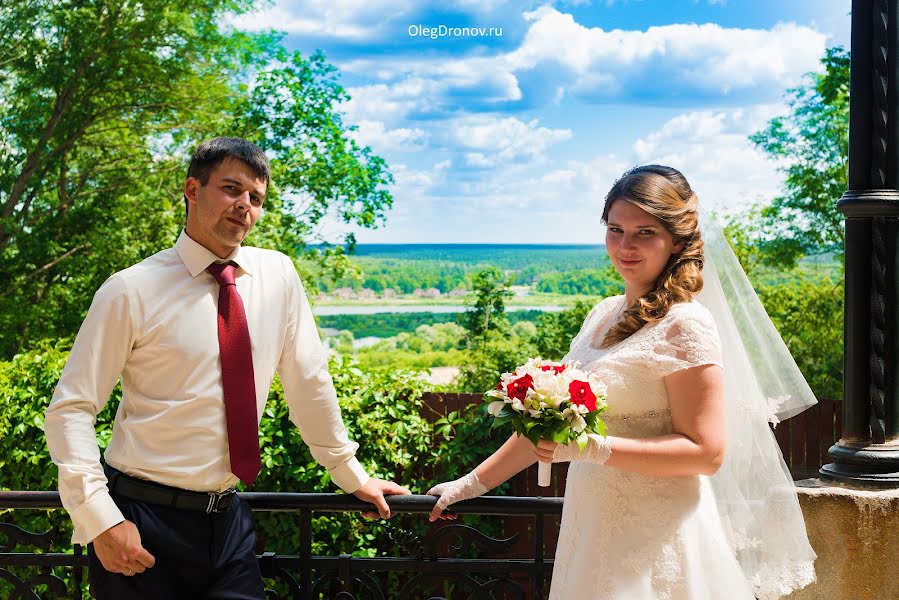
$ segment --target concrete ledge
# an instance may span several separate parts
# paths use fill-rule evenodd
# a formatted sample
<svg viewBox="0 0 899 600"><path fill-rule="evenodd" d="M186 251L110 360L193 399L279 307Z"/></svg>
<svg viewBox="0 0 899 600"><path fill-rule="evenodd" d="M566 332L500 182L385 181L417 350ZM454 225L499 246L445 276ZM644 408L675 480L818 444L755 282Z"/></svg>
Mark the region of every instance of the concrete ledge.
<svg viewBox="0 0 899 600"><path fill-rule="evenodd" d="M817 582L787 597L791 600L886 600L899 599L899 577L896 573L896 566L899 562L899 489L875 490L868 488L857 488L816 479L796 481L797 490L811 544L818 555L815 565Z"/></svg>

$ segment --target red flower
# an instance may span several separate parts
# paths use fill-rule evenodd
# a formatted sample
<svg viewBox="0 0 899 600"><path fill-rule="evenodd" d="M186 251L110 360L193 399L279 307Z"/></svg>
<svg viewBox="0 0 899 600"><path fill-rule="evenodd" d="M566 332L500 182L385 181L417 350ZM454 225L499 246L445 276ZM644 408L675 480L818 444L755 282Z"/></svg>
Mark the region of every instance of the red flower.
<svg viewBox="0 0 899 600"><path fill-rule="evenodd" d="M572 403L579 405L585 405L590 412L595 411L597 403L595 394L592 391L588 383L576 380L571 382L569 386L569 391Z"/></svg>
<svg viewBox="0 0 899 600"><path fill-rule="evenodd" d="M552 371L556 374L560 374L566 369L566 365L562 364L557 366L550 365L546 365L539 367L544 371Z"/></svg>
<svg viewBox="0 0 899 600"><path fill-rule="evenodd" d="M511 398L520 400L524 400L528 389L534 389L533 378L529 373L520 378L509 383L507 387L507 395Z"/></svg>

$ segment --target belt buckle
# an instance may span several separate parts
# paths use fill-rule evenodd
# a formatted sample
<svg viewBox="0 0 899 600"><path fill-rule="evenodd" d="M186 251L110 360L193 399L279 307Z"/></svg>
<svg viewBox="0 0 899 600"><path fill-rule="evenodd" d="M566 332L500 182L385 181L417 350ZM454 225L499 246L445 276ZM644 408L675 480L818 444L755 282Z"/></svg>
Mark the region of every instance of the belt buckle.
<svg viewBox="0 0 899 600"><path fill-rule="evenodd" d="M221 501L225 498L229 498L235 492L232 490L227 490L224 492L219 493L215 492L209 492L209 501L206 510L206 514L215 513L221 513L227 511L230 507L230 501L227 507L221 507Z"/></svg>

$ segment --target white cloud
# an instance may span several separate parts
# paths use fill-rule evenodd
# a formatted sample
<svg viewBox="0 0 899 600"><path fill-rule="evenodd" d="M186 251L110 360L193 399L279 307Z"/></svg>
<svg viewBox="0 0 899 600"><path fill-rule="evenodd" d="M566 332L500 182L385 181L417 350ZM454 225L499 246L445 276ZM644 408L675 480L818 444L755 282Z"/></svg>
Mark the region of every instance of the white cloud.
<svg viewBox="0 0 899 600"><path fill-rule="evenodd" d="M769 30L728 28L713 24L680 24L630 31L589 28L577 23L572 16L548 6L523 14L530 25L518 49L490 56L449 57L438 55L366 58L347 61L339 65L342 71L381 81L348 90L353 97L347 109L358 120L380 120L390 125L394 119L440 119L459 113L498 110L511 106L547 106L570 101L570 97L591 103L630 103L675 106L758 103L775 101L787 88L797 85L806 72L819 70L827 35L796 24L780 24Z"/></svg>
<svg viewBox="0 0 899 600"><path fill-rule="evenodd" d="M234 26L244 30L253 31L272 29L298 35L333 38L348 41L362 41L376 38L385 32L387 23L408 13L413 7L411 0L302 0L298 1L283 1L229 20Z"/></svg>
<svg viewBox="0 0 899 600"><path fill-rule="evenodd" d="M458 102L476 103L481 105L522 99L522 93L515 75L496 57L480 57L458 58L435 57L437 58L360 59L343 62L339 66L344 72L365 76L373 76L385 82L385 87L379 89L386 101L416 99L430 104L419 107L424 111L444 110Z"/></svg>
<svg viewBox="0 0 899 600"><path fill-rule="evenodd" d="M369 146L377 153L382 153L393 150L406 151L423 148L427 140L428 134L421 128L403 128L387 129L382 121L363 120L354 122L358 128L350 134L361 146Z"/></svg>
<svg viewBox="0 0 899 600"><path fill-rule="evenodd" d="M634 164L659 163L677 168L685 174L702 202L725 212L737 211L758 200L769 199L777 194L783 179L777 170L781 163L769 159L749 141L748 136L763 127L772 116L785 112L782 105L766 105L745 109L726 111L696 111L682 114L666 122L660 129L633 143Z"/></svg>
<svg viewBox="0 0 899 600"><path fill-rule="evenodd" d="M346 123L356 123L367 120L380 120L390 123L398 122L420 105L420 101L427 96L414 81L407 81L391 86L384 84L375 84L348 88L347 92L350 96L350 100L340 108L345 115Z"/></svg>
<svg viewBox="0 0 899 600"><path fill-rule="evenodd" d="M520 47L503 58L510 70L520 76L534 69L556 74L553 83L565 80L575 94L592 101L612 101L618 99L634 99L665 103L667 99L687 98L697 96L722 98L747 93L758 95L766 90L779 91L796 83L803 74L819 68L818 62L825 49L826 36L810 28L788 23L778 25L770 30L727 28L714 24L680 24L652 27L644 31L606 30L586 27L576 22L572 16L545 6L523 15L531 24Z"/></svg>
<svg viewBox="0 0 899 600"><path fill-rule="evenodd" d="M443 128L446 141L459 148L471 150L468 154L470 164L477 166L494 166L500 163L519 160L533 161L540 160L547 149L554 144L571 138L573 132L569 129L552 129L540 126L537 118L526 122L514 117L498 117L490 115L473 115L448 121Z"/></svg>

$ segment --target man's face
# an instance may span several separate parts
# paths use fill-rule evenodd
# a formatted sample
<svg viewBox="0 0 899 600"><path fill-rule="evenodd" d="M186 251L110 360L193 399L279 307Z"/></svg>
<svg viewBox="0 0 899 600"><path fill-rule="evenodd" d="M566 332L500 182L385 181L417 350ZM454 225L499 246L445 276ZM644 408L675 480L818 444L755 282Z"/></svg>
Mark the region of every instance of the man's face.
<svg viewBox="0 0 899 600"><path fill-rule="evenodd" d="M184 195L189 204L186 232L189 236L221 258L228 256L249 234L260 215L268 184L260 180L245 163L232 157L226 157L210 174L205 186L196 178L190 176L185 183Z"/></svg>

